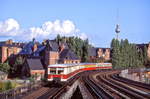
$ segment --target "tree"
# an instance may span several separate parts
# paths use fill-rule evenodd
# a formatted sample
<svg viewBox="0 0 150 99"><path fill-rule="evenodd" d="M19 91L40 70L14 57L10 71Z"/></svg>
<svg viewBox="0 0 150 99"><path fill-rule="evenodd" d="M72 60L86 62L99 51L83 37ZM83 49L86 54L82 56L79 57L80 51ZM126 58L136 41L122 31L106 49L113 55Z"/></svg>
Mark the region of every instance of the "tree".
<svg viewBox="0 0 150 99"><path fill-rule="evenodd" d="M147 65L148 61L147 48L145 44L143 52L143 57L144 65Z"/></svg>
<svg viewBox="0 0 150 99"><path fill-rule="evenodd" d="M14 71L16 74L16 72L20 73L22 68L23 62L24 64L25 59L24 59L20 56L15 59L15 63L13 67L14 68L11 68L13 73Z"/></svg>
<svg viewBox="0 0 150 99"><path fill-rule="evenodd" d="M112 60L113 68L120 67L120 62L119 64L120 60L120 43L117 39L113 39L111 44L112 56Z"/></svg>
<svg viewBox="0 0 150 99"><path fill-rule="evenodd" d="M81 60L83 61L81 62L87 62L88 60L88 39L86 39L82 47L82 51L83 51Z"/></svg>
<svg viewBox="0 0 150 99"><path fill-rule="evenodd" d="M144 55L142 50L137 48L135 44L130 44L127 39L119 41L117 39L113 39L111 43L112 58L112 62L113 68L123 68L121 69L128 68L132 68L139 67L143 66L144 62L144 57L146 57L146 55L145 53Z"/></svg>
<svg viewBox="0 0 150 99"><path fill-rule="evenodd" d="M9 73L10 67L11 66L7 63L0 63L0 71L2 71L6 73Z"/></svg>
<svg viewBox="0 0 150 99"><path fill-rule="evenodd" d="M17 57L15 61L15 65L22 65L24 63L24 59L20 56L18 57Z"/></svg>

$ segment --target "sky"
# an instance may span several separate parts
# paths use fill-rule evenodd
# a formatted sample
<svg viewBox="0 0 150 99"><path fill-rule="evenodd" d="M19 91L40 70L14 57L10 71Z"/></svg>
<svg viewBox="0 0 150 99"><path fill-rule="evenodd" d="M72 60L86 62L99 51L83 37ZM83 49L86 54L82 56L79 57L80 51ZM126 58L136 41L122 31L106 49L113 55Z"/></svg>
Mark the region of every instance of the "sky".
<svg viewBox="0 0 150 99"><path fill-rule="evenodd" d="M127 38L130 42L135 43L146 43L150 42L150 8L149 3L150 5L150 0L0 0L0 41L10 39L21 42L24 41L29 41L34 38L39 41L41 41L44 39L53 39L58 33L62 36L75 36L79 37L84 40L84 39L88 38L90 43L97 47L109 47L112 39L116 37L115 30L115 25L119 22L121 31L119 35L119 39L125 39Z"/></svg>

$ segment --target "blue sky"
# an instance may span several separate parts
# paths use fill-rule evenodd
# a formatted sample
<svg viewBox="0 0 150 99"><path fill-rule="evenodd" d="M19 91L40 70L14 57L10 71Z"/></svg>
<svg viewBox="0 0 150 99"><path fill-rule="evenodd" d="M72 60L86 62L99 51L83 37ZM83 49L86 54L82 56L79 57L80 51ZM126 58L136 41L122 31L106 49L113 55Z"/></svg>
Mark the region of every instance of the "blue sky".
<svg viewBox="0 0 150 99"><path fill-rule="evenodd" d="M45 38L49 38L54 37L51 35L55 35L59 32L53 31L51 32L57 32L54 34L41 34L43 33L47 33L42 26L44 23L44 27L46 22L51 22L55 28L57 26L53 24L57 21L61 25L66 22L66 28L65 32L62 26L61 29L64 34L62 35L75 35L77 34L72 32L78 32L77 35L80 36L88 37L90 42L99 47L109 47L111 41L115 36L115 23L119 22L121 30L119 37L123 39L127 38L130 42L137 43L148 43L150 40L149 38L150 34L150 8L149 3L150 5L150 0L0 0L0 13L1 11L0 18L0 39L3 40L10 38L15 39L13 40L20 41L25 39L29 37L27 36L33 37L38 35L37 40L41 40ZM117 9L119 9L119 20L116 19L117 13ZM11 31L6 30L8 25L10 25ZM14 19L13 20L6 21L9 19ZM39 33L35 33L35 32L43 31ZM18 34L20 31L22 35ZM11 24L5 24L9 22ZM46 28L48 27L46 24Z"/></svg>

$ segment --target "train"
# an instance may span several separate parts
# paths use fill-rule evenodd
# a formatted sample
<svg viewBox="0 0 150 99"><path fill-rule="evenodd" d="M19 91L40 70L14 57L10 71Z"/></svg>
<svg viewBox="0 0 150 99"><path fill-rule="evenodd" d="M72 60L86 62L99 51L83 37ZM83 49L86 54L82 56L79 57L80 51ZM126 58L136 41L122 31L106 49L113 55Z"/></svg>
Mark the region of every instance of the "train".
<svg viewBox="0 0 150 99"><path fill-rule="evenodd" d="M112 69L112 64L110 63L77 63L79 64L75 63L77 64L73 63L75 64L59 64L49 65L47 71L48 76L47 79L49 82L55 82L57 83L62 82L66 82L75 75L81 72L90 70L103 69Z"/></svg>

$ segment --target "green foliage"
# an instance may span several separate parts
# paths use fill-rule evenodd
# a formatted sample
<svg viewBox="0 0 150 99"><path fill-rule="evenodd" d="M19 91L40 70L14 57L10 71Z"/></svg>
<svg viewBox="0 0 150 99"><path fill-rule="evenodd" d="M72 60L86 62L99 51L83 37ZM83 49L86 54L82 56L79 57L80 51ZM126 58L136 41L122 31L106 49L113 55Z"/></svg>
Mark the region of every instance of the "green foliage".
<svg viewBox="0 0 150 99"><path fill-rule="evenodd" d="M8 90L16 87L17 85L17 83L15 82L8 81L4 82L0 82L0 92Z"/></svg>
<svg viewBox="0 0 150 99"><path fill-rule="evenodd" d="M31 75L31 78L30 76L29 81L32 82L30 83L35 82L36 75Z"/></svg>
<svg viewBox="0 0 150 99"><path fill-rule="evenodd" d="M147 48L148 47L144 46L143 57L144 65L147 65L148 61Z"/></svg>
<svg viewBox="0 0 150 99"><path fill-rule="evenodd" d="M87 38L87 40L83 40L78 37L73 37L75 36L71 37L62 37L59 35L57 35L56 39L55 39L58 44L61 42L66 42L69 48L84 62L87 62L88 60L88 49L91 45L89 43Z"/></svg>
<svg viewBox="0 0 150 99"><path fill-rule="evenodd" d="M8 90L13 88L12 85L11 81L9 81L5 83L5 90Z"/></svg>
<svg viewBox="0 0 150 99"><path fill-rule="evenodd" d="M20 56L18 57L17 57L15 61L15 65L22 65L24 63L24 59Z"/></svg>
<svg viewBox="0 0 150 99"><path fill-rule="evenodd" d="M25 60L26 59L24 59L20 56L15 59L15 63L11 69L12 72L15 73L20 72L23 64Z"/></svg>
<svg viewBox="0 0 150 99"><path fill-rule="evenodd" d="M0 71L2 71L6 73L8 73L10 69L10 65L7 63L0 63Z"/></svg>
<svg viewBox="0 0 150 99"><path fill-rule="evenodd" d="M148 55L144 54L142 54L146 52L144 51L143 50L136 47L136 45L132 44L129 43L127 39L119 41L120 40L114 39L113 39L111 43L112 57L112 62L113 68L119 68L121 69L126 68L130 68L141 67L145 64L143 63L146 62L145 57Z"/></svg>
<svg viewBox="0 0 150 99"><path fill-rule="evenodd" d="M89 39L85 40L84 44L83 42L82 51L82 59L81 57L82 62L87 62L88 60L88 43L89 45L88 40Z"/></svg>

